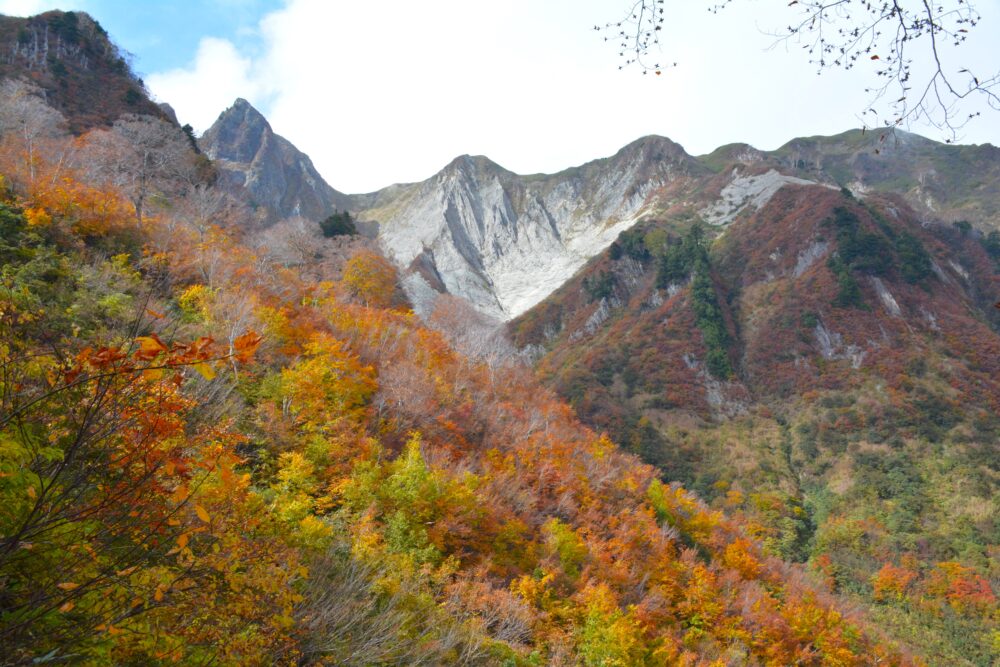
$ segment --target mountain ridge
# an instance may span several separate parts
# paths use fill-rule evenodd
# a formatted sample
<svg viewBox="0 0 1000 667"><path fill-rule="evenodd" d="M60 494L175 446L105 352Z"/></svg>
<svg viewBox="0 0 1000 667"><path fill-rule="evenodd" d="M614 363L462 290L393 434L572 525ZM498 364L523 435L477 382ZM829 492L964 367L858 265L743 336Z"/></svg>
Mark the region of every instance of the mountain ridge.
<svg viewBox="0 0 1000 667"><path fill-rule="evenodd" d="M659 135L640 136L611 155L549 174L516 174L486 156L459 155L424 181L394 184L367 194L342 194L328 185L305 155L274 133L265 119L244 100L237 101L202 138L208 154L221 162L223 175L238 187L248 187L267 212L265 224L295 214L318 221L338 209L349 209L367 235L376 236L386 254L404 271L404 284L419 313L427 314L441 291L462 297L487 316L507 321L537 304L635 223L647 217L700 218L714 225L727 225L744 212L758 209L786 184L820 183L833 188L847 187L859 193L900 191L909 203L929 218L953 221L966 218L985 229L996 223L1000 202L1000 151L990 146L950 146L898 130L882 139L855 129L827 137L794 138L774 151L763 151L746 144L730 144L702 156L691 156L679 143ZM972 155L978 173L986 175L986 187L972 188L957 176L957 165Z"/></svg>

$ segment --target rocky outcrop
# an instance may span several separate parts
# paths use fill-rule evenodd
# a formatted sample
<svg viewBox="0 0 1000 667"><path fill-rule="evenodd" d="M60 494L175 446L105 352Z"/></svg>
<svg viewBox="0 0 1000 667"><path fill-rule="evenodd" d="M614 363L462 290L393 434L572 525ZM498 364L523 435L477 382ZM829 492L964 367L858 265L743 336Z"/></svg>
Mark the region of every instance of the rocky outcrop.
<svg viewBox="0 0 1000 667"><path fill-rule="evenodd" d="M622 231L632 226L655 202L654 193L672 181L702 172L703 168L678 145L662 137L647 137L627 146L612 157L552 175L521 176L508 171L484 157L459 156L429 181L396 187L357 199L365 209L356 213L359 219L377 223L381 247L401 266L410 266L419 256L424 266L431 265L447 292L467 298L480 311L505 320L517 316L532 307L569 279L584 263L611 244Z"/></svg>
<svg viewBox="0 0 1000 667"><path fill-rule="evenodd" d="M223 182L244 191L266 224L297 215L319 221L335 209L350 210L363 234L373 237L402 270L404 287L419 313L432 309L436 293L448 293L465 298L480 312L502 320L513 319L545 299L640 219L700 220L722 228L755 214L786 186L817 184L836 189L849 185L861 196L903 183L902 193L919 210L928 195L937 203L937 217L947 220L967 214L972 221L988 227L1000 200L992 173L1000 173L1000 152L992 147L947 146L902 132L876 152L872 148L878 140L858 132L794 140L776 151L764 152L738 143L695 159L669 139L653 136L639 139L610 157L550 175L518 175L481 156L459 156L432 178L418 183L392 185L377 192L347 196L334 190L318 174L308 157L274 132L264 117L242 98L224 112L199 143L215 162ZM987 183L959 205L947 205L959 185L942 185L966 158L981 167ZM795 272L804 273L819 256L804 250Z"/></svg>
<svg viewBox="0 0 1000 667"><path fill-rule="evenodd" d="M215 162L221 178L229 187L245 189L252 205L257 208L261 221L268 225L281 219L298 216L317 221L321 220L335 211L349 208L349 199L328 185L315 169L310 158L285 139L274 133L269 123L250 103L243 99L237 99L233 106L223 112L212 126L199 140L200 148Z"/></svg>

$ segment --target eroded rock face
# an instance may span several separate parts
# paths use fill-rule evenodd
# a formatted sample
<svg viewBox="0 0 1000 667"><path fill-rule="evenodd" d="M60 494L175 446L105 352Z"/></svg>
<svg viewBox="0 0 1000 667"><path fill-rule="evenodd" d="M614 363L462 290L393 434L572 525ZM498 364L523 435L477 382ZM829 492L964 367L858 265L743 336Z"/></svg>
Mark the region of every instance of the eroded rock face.
<svg viewBox="0 0 1000 667"><path fill-rule="evenodd" d="M275 134L266 119L245 100L239 99L223 113L199 141L200 148L216 163L221 179L232 187L244 188L260 212L262 222L269 224L281 219L298 216L318 221L328 216L336 209L343 210L349 207L348 198L328 185L315 169L309 157L279 135Z"/></svg>
<svg viewBox="0 0 1000 667"><path fill-rule="evenodd" d="M798 139L776 151L764 152L742 144L723 147L708 156L692 158L678 144L656 135L639 139L612 156L551 175L517 175L483 157L461 156L424 182L393 185L368 194L345 195L334 190L318 174L308 157L274 132L264 117L242 98L224 112L199 143L215 162L224 183L243 191L266 225L295 215L319 221L337 209L350 211L363 235L373 237L401 270L402 283L418 313L431 312L437 294L447 293L467 299L479 312L504 321L517 317L545 299L640 219L698 219L720 228L729 226L765 207L783 188L816 184L839 191L841 182L851 182L859 197L869 190L876 194L885 178L914 173L929 184L929 173L943 174L956 149L903 134L892 159L865 153L862 133L850 132L835 137ZM799 248L794 265L783 269L798 279L829 251L825 242L817 241L811 248ZM998 149L986 146L975 151L986 172L995 172ZM993 195L983 197L981 212L992 210ZM780 253L770 259L779 264Z"/></svg>
<svg viewBox="0 0 1000 667"><path fill-rule="evenodd" d="M652 194L675 177L701 168L676 144L660 137L649 137L630 144L613 157L549 176L519 176L482 157L460 156L430 180L371 195L369 208L358 213L359 219L378 222L381 247L401 266L408 266L418 257L432 264L448 292L468 299L480 311L506 321L528 310L569 279L584 263L607 247L652 204Z"/></svg>

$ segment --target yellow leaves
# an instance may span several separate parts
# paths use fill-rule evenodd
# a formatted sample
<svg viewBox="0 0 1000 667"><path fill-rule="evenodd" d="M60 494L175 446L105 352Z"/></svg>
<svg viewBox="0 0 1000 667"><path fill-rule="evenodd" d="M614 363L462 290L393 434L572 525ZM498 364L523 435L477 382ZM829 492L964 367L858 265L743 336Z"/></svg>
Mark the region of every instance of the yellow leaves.
<svg viewBox="0 0 1000 667"><path fill-rule="evenodd" d="M67 592L72 591L80 587L79 583L68 582L64 582L55 585L60 589Z"/></svg>
<svg viewBox="0 0 1000 667"><path fill-rule="evenodd" d="M51 217L44 208L39 206L40 207L27 208L23 213L29 227L44 227L49 225L53 222Z"/></svg>
<svg viewBox="0 0 1000 667"><path fill-rule="evenodd" d="M68 601L59 607L59 612L63 613L67 613L75 608L75 603L71 601Z"/></svg>
<svg viewBox="0 0 1000 667"><path fill-rule="evenodd" d="M598 439L591 444L591 454L599 461L605 459L608 455L617 449L607 436L602 434Z"/></svg>
<svg viewBox="0 0 1000 667"><path fill-rule="evenodd" d="M333 535L333 529L327 524L319 518L311 514L307 514L299 523L296 537L303 545L316 547L320 546Z"/></svg>
<svg viewBox="0 0 1000 667"><path fill-rule="evenodd" d="M206 380L210 381L216 377L216 372L212 365L206 362L199 362L192 365L193 369Z"/></svg>
<svg viewBox="0 0 1000 667"><path fill-rule="evenodd" d="M159 338L154 332L148 336L136 337L135 342L139 345L139 349L135 352L134 356L138 359L146 361L151 360L160 355L168 352L168 348Z"/></svg>
<svg viewBox="0 0 1000 667"><path fill-rule="evenodd" d="M209 514L202 505L196 503L195 508L196 514L201 521L205 523L210 523L211 519Z"/></svg>
<svg viewBox="0 0 1000 667"><path fill-rule="evenodd" d="M26 494L31 500L35 500L37 497L37 493L34 486L28 486L26 490Z"/></svg>
<svg viewBox="0 0 1000 667"><path fill-rule="evenodd" d="M215 291L204 285L196 284L188 287L177 297L177 303L184 316L188 321L199 322L211 322L211 307L214 302L215 296Z"/></svg>
<svg viewBox="0 0 1000 667"><path fill-rule="evenodd" d="M184 549L188 545L190 538L190 533L182 533L177 540L177 544L180 549Z"/></svg>
<svg viewBox="0 0 1000 667"><path fill-rule="evenodd" d="M390 262L380 255L369 251L361 251L353 257L346 263L341 283L342 288L351 296L357 299L366 306L386 307L391 303L396 282L396 271Z"/></svg>

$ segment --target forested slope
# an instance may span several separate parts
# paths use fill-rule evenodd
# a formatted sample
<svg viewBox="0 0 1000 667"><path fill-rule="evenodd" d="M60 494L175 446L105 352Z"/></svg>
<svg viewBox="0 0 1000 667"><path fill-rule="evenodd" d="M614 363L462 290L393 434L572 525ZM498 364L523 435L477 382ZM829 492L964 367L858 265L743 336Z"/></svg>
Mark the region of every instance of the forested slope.
<svg viewBox="0 0 1000 667"><path fill-rule="evenodd" d="M243 229L238 202L212 200L213 188L188 169L158 171L140 193L101 165L120 163L142 137L117 129L119 139L97 151L52 127L26 146L21 134L4 135L0 163L3 178L0 224L0 663L68 662L91 664L442 664L565 665L716 664L916 664L904 650L828 591L822 580L762 549L752 525L704 504L578 421L569 407L517 366L476 361L455 353L444 334L423 326L396 293L393 266L359 241L342 244L343 260L301 223L261 242Z"/></svg>

